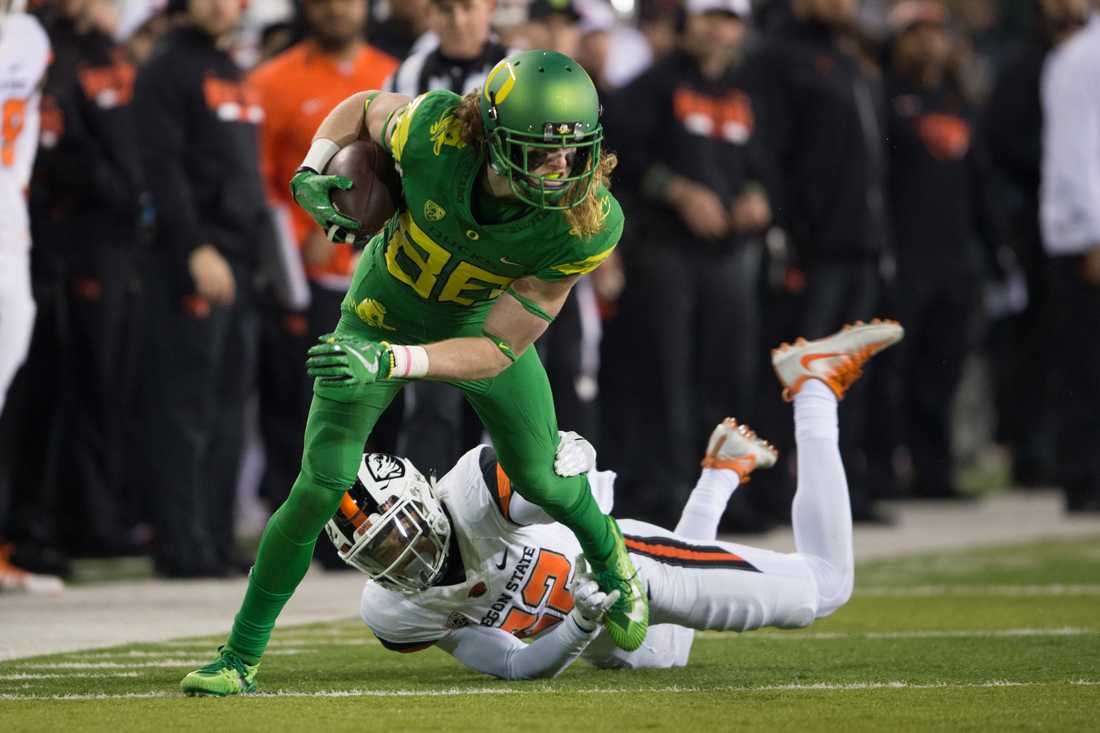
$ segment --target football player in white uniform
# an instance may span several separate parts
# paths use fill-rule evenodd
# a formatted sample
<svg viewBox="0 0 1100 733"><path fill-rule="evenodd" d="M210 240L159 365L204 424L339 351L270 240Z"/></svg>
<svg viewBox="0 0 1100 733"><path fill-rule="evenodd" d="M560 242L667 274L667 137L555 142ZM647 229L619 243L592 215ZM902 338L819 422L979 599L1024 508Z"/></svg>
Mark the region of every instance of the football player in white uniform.
<svg viewBox="0 0 1100 733"><path fill-rule="evenodd" d="M365 455L355 485L326 529L344 560L370 575L361 598L361 617L386 648L407 653L436 645L474 669L506 679L554 677L580 656L599 667L666 667L686 665L695 629L746 630L767 626L797 629L838 610L851 596L854 577L849 496L838 444L837 404L871 356L903 338L903 329L893 321L856 324L822 340L782 345L771 356L786 399L793 401L798 458L798 487L791 510L797 551L789 555L715 540L717 524L733 491L756 469L774 465L777 451L747 428L727 418L712 434L703 462L703 471L673 532L641 521L621 521L628 547L649 591L653 624L641 649L624 653L601 634L600 617L613 601L592 582L573 534L515 492L488 445L472 449L434 486L405 459L382 454ZM554 469L564 476L585 471L601 509L610 509L615 474L594 470L595 451L576 434L563 434Z"/></svg>
<svg viewBox="0 0 1100 733"><path fill-rule="evenodd" d="M23 12L24 0L0 0L0 410L13 376L24 359L30 340L35 311L31 290L29 257L30 233L25 193L28 185L38 142L40 90L50 58L50 45L46 33L34 17Z"/></svg>

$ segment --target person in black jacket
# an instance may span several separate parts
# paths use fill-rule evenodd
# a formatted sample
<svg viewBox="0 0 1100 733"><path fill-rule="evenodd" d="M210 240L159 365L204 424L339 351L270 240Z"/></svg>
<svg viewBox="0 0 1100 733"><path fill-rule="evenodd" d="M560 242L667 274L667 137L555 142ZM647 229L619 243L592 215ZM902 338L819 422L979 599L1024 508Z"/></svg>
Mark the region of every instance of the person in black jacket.
<svg viewBox="0 0 1100 733"><path fill-rule="evenodd" d="M16 384L10 425L17 426L15 453L23 460L3 468L15 485L37 487L20 501L19 514L33 516L31 546L68 538L69 550L96 554L129 551L128 529L135 523L134 504L121 491L127 460L123 427L133 380L131 372L132 257L138 238L141 185L130 110L133 70L109 35L94 25L87 1L69 0L41 7L38 12L55 54L44 88L42 133L28 200L35 242L31 257L38 316L27 364ZM70 512L50 511L41 505L56 502L75 508Z"/></svg>
<svg viewBox="0 0 1100 733"><path fill-rule="evenodd" d="M1055 467L1053 399L1049 393L1051 370L1047 311L1050 301L1047 283L1048 258L1043 249L1039 221L1043 117L1040 95L1040 79L1045 60L1053 47L1087 23L1089 0L1035 0L1035 32L1012 53L997 74L985 114L984 131L998 183L999 205L1009 219L1011 243L1026 279L1027 305L1021 312L1000 320L990 329L998 423L997 436L1013 453L1013 479L1017 485L1044 486L1055 483Z"/></svg>
<svg viewBox="0 0 1100 733"><path fill-rule="evenodd" d="M261 249L272 234L259 166L258 129L263 113L256 94L243 82L243 74L226 49L241 11L240 0L188 0L180 26L164 35L137 77L134 101L142 161L156 213L157 229L148 278L150 321L147 378L154 386L149 451L155 458L156 474L150 478L157 543L155 557L158 573L171 576L219 575L233 564L233 512L242 440L245 396L254 378L258 332L253 282Z"/></svg>
<svg viewBox="0 0 1100 733"><path fill-rule="evenodd" d="M951 406L975 332L982 305L982 286L987 276L998 269L997 248L1004 246L1005 236L991 205L989 183L990 168L983 141L978 137L975 111L971 108L950 62L953 51L946 27L946 10L938 0L907 0L894 7L887 79L889 199L897 261L897 276L894 284L897 315L905 325L908 337L900 358L906 440L913 460L913 496L933 498L960 498L953 480Z"/></svg>
<svg viewBox="0 0 1100 733"><path fill-rule="evenodd" d="M637 420L615 420L621 425L643 425L629 463L641 467L637 477L647 485L686 486L694 467L683 461L673 464L658 456L692 456L692 447L704 440L706 428L729 412L748 413L754 394L756 323L759 318L755 281L761 255L757 236L769 222L770 214L756 142L757 121L739 61L749 8L747 0L692 0L686 4L686 21L679 51L660 61L609 100L606 117L609 145L622 154L619 181L632 226L626 255L627 274L622 306L623 316L633 324L634 339L659 345L651 364L633 363L628 370L648 376L655 387L652 398L634 405ZM677 504L675 497L634 497L644 511Z"/></svg>
<svg viewBox="0 0 1100 733"><path fill-rule="evenodd" d="M799 333L810 339L825 335L833 323L872 318L879 303L880 263L887 245L887 221L884 188L884 119L881 80L877 69L859 47L855 25L857 0L791 0L789 13L764 41L752 60L762 139L775 166L772 208L787 240L784 289L797 295L794 322L771 326L783 334ZM849 482L854 520L875 521L886 519L873 504L867 470L867 444L868 388L854 390L847 398L849 418L842 427L841 443L849 461Z"/></svg>

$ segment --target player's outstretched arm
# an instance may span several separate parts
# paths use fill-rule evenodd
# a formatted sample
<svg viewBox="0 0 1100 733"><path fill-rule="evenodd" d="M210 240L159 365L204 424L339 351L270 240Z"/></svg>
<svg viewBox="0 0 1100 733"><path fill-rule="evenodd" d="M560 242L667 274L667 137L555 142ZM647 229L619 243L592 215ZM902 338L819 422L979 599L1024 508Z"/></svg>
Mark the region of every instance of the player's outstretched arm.
<svg viewBox="0 0 1100 733"><path fill-rule="evenodd" d="M618 590L609 595L602 592L588 574L578 569L573 581L574 607L567 617L529 645L501 629L477 625L458 629L437 642L437 646L446 651L470 668L508 680L548 678L556 677L576 660L598 634L602 617L618 598ZM583 567L583 561L578 557L577 568Z"/></svg>
<svg viewBox="0 0 1100 733"><path fill-rule="evenodd" d="M544 281L532 276L515 281L507 293L498 298L487 317L482 336L455 338L421 346L381 343L359 338L329 334L321 337L321 342L310 349L306 367L309 376L333 386L350 389L384 379L474 380L494 377L505 369L538 338L561 309L577 277L554 282Z"/></svg>
<svg viewBox="0 0 1100 733"><path fill-rule="evenodd" d="M551 282L530 276L512 282L510 289L495 302L486 319L482 337L470 337L451 339L425 346L427 361L426 378L438 380L460 380L489 378L497 375L506 368L540 337L562 308L577 277Z"/></svg>

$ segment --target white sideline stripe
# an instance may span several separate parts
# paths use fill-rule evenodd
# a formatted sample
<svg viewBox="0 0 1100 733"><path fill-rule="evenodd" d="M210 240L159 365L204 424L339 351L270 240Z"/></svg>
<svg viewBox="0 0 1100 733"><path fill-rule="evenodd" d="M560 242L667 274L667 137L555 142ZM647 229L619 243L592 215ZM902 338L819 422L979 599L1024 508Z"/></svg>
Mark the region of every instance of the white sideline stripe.
<svg viewBox="0 0 1100 733"><path fill-rule="evenodd" d="M752 637L758 639L797 641L812 640L836 640L859 639L889 640L935 638L998 638L1075 636L1100 634L1100 629L1091 629L1064 627L1062 628L1027 628L992 630L921 630L890 632L811 632L773 633L759 634ZM740 637L736 633L717 631L696 632L696 638L712 640L721 639L731 640Z"/></svg>
<svg viewBox="0 0 1100 733"><path fill-rule="evenodd" d="M20 673L0 675L0 680L8 680L13 681L28 680L58 679L115 677L120 678L133 678L143 676L138 672L101 672L97 673L73 673L63 674L45 673L41 674L33 673Z"/></svg>
<svg viewBox="0 0 1100 733"><path fill-rule="evenodd" d="M700 687L671 686L658 688L592 688L576 690L559 690L571 694L637 694L696 693L711 694L717 692L746 693L780 691L829 691L953 689L974 689L1047 686L1063 684L1078 685L1100 685L1100 680L1076 680L1041 682L1024 682L1008 680L990 680L977 683L950 683L946 682L912 683L901 681L839 683L818 683L750 686ZM279 697L292 698L414 697L458 697L470 695L527 695L558 691L555 686L532 685L522 687L454 688L438 690L416 690L402 689L386 690L356 689L307 692L286 690L254 693L248 697L273 698ZM117 694L97 693L49 695L36 695L0 694L0 700L40 699L45 700L96 700L119 699L181 698L183 693L155 690L146 692Z"/></svg>
<svg viewBox="0 0 1100 733"><path fill-rule="evenodd" d="M118 662L70 662L48 663L28 665L20 665L20 669L27 670L60 670L123 669L170 667L197 667L207 665L210 661L209 657L201 659L160 659L152 661Z"/></svg>
<svg viewBox="0 0 1100 733"><path fill-rule="evenodd" d="M856 589L856 596L891 597L989 596L1014 597L1100 595L1100 584L1034 584L1032 585L932 585L905 587L869 587Z"/></svg>
<svg viewBox="0 0 1100 733"><path fill-rule="evenodd" d="M327 646L373 646L380 645L376 638L359 638L345 639L288 637L281 639L272 640L268 645L268 649L276 649L302 647ZM206 650L214 650L219 642L189 641L168 641L152 644L151 645L183 649Z"/></svg>
<svg viewBox="0 0 1100 733"><path fill-rule="evenodd" d="M91 661L103 659L136 658L144 658L165 659L173 657L194 657L194 651L152 651L133 650L125 651L65 654L65 657L73 661ZM309 649L301 648L281 648L267 651L264 655L285 656L291 656L309 652ZM205 648L210 649L209 644Z"/></svg>

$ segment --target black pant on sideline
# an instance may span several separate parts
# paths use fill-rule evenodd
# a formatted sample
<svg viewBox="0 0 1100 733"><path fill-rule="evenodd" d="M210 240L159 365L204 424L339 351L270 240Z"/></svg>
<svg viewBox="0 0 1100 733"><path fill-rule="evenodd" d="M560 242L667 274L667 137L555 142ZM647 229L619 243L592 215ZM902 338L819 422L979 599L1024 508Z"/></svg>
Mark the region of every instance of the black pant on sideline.
<svg viewBox="0 0 1100 733"><path fill-rule="evenodd" d="M671 243L643 246L630 254L628 278L629 296L624 292L623 308L635 325L631 368L640 388L626 422L639 426L628 461L629 475L638 480L640 495L631 498L647 508L664 507L671 521L696 480L707 437L716 424L729 415L747 416L752 412L758 363L763 357L757 349L758 310L757 281L761 252L756 244L746 244L727 253L716 254L683 251Z"/></svg>
<svg viewBox="0 0 1100 733"><path fill-rule="evenodd" d="M155 473L148 484L155 493L150 505L156 531L155 559L160 573L185 575L216 573L233 562L236 488L242 449L245 400L255 378L258 332L251 272L235 267L236 299L231 306L209 306L195 297L174 298L167 274L155 270L149 282L150 331L146 349L150 360L145 374L156 385L149 401L153 411L148 422Z"/></svg>
<svg viewBox="0 0 1100 733"><path fill-rule="evenodd" d="M1051 259L1051 276L1055 363L1058 374L1055 390L1059 406L1058 415L1057 440L1059 479L1065 491L1067 509L1074 511L1100 511L1100 379L1100 285L1087 283L1081 275L1082 257L1056 257Z"/></svg>
<svg viewBox="0 0 1100 733"><path fill-rule="evenodd" d="M906 330L905 340L896 348L901 357L902 398L906 440L912 457L913 479L912 493L916 496L945 498L958 495L953 476L951 410L967 357L973 344L974 330L981 307L981 280L975 274L962 272L955 275L926 271L920 268L903 269L896 280L898 317Z"/></svg>

